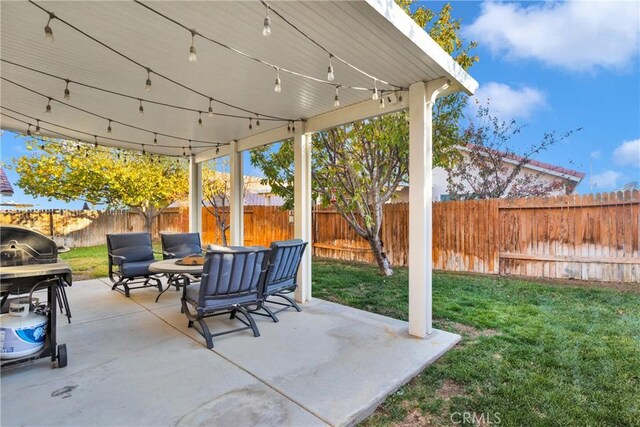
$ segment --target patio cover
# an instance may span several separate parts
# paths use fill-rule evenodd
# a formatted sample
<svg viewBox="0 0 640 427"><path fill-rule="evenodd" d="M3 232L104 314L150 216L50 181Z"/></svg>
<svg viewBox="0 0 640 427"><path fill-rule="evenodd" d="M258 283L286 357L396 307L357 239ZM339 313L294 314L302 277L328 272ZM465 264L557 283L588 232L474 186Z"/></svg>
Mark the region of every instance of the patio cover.
<svg viewBox="0 0 640 427"><path fill-rule="evenodd" d="M368 74L364 75L334 58L335 82L326 84L281 72L282 93L274 92L275 69L196 37L197 63L188 62L191 33L134 2L1 2L1 128L22 133L39 118L43 136L58 137L62 134L101 145L142 150L142 146L113 141L106 137L143 143L145 152L190 157L191 165L190 227L200 230L200 178L202 162L215 157L230 155L232 179L232 243L242 243L241 152L293 136L295 149L296 183L295 237L311 240L310 133L352 121L409 108L411 125L410 136L410 333L424 337L431 329L431 108L437 96L457 91L473 94L478 84L391 0L361 1L269 2L281 16L271 13L272 36L261 36L266 6L260 2L149 2L149 6L212 39L279 67L325 80L330 55L321 46ZM202 96L151 73L152 91L145 91L146 71L54 18L50 23L56 42L46 42L43 30L50 16L37 5L150 69L207 95ZM389 97L383 110L369 92L340 87L340 108L333 107L335 84L373 88L371 75L380 80L375 85ZM311 299L310 250L302 268L299 302ZM70 83L70 100L62 99L66 82L34 70L135 97L129 99ZM144 102L144 115L138 115L139 102L135 98L190 107L196 111L184 111ZM207 116L210 96L248 111L244 112L213 101L214 112L246 117ZM115 124L109 135L107 118L152 131L147 132ZM52 98L52 114L44 114L48 96ZM155 144L153 132L185 138L181 140L159 135ZM202 111L203 127L198 126L198 109ZM280 19L283 15L295 28ZM250 131L248 116L253 118Z"/></svg>

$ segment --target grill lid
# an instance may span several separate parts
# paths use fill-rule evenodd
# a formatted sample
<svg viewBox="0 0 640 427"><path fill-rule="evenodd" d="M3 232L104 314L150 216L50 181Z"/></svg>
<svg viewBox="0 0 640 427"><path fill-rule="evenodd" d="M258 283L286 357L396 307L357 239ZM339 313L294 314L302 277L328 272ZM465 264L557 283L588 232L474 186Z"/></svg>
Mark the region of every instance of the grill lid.
<svg viewBox="0 0 640 427"><path fill-rule="evenodd" d="M51 264L58 262L58 255L57 246L55 242L40 232L25 227L14 225L3 225L0 229L0 266L4 267L39 264Z"/></svg>

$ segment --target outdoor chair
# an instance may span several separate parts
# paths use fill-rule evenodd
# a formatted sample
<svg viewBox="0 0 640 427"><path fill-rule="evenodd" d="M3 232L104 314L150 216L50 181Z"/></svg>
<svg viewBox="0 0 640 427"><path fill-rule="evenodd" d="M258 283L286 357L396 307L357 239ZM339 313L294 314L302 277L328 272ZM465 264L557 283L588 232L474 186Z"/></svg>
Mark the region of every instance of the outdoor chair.
<svg viewBox="0 0 640 427"><path fill-rule="evenodd" d="M162 291L162 285L160 281L149 269L149 265L155 261L151 240L151 233L139 233L107 234L109 279L114 283L112 290L122 287L126 296L130 297L130 290L153 286ZM131 285L141 285L131 287Z"/></svg>
<svg viewBox="0 0 640 427"><path fill-rule="evenodd" d="M276 314L291 307L300 312L300 308L293 299L286 295L295 291L297 284L297 274L307 243L299 239L291 239L293 240L279 241L272 242L269 264L263 289L262 298L263 302L260 308L264 310L267 314L252 311L254 314L271 317L274 322L278 322ZM275 311L271 310L267 303L277 305L282 307ZM274 298L280 298L280 301L275 301Z"/></svg>
<svg viewBox="0 0 640 427"><path fill-rule="evenodd" d="M225 249L211 250L206 251L202 276L199 281L193 277L186 274L187 282L183 289L182 304L182 310L188 318L188 327L193 327L196 321L199 325L199 333L205 338L208 349L213 348L213 337L244 330L251 329L255 337L260 336L258 329L249 311L261 308L261 293L268 261L269 249L258 247L230 247ZM212 334L204 318L226 314L230 314L230 319L236 319L245 325L241 327Z"/></svg>
<svg viewBox="0 0 640 427"><path fill-rule="evenodd" d="M185 257L191 255L202 255L202 249L200 235L199 233L160 233L161 240L163 259L176 259ZM184 286L184 280L181 276L173 274L167 274L167 289L174 285L176 291L178 291L180 286ZM157 302L162 294L159 294L156 299Z"/></svg>

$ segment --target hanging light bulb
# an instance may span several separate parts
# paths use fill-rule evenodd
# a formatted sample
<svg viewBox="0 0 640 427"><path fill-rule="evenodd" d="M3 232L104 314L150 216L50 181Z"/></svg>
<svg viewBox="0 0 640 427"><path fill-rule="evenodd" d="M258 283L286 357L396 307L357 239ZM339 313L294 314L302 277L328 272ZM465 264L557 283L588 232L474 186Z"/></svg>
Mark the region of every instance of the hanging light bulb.
<svg viewBox="0 0 640 427"><path fill-rule="evenodd" d="M218 145L216 148L216 155L219 154L220 150L220 148Z"/></svg>
<svg viewBox="0 0 640 427"><path fill-rule="evenodd" d="M152 84L150 77L151 70L148 67L147 69L147 75L148 73L147 79L145 85L145 91L149 92L150 90L151 92Z"/></svg>
<svg viewBox="0 0 640 427"><path fill-rule="evenodd" d="M192 150L192 142L189 138L188 143L189 154L191 154Z"/></svg>
<svg viewBox="0 0 640 427"><path fill-rule="evenodd" d="M53 99L49 98L48 97L48 102L46 106L45 113L50 114L51 112L51 100Z"/></svg>
<svg viewBox="0 0 640 427"><path fill-rule="evenodd" d="M195 30L191 30L192 39L192 43L191 43L189 56L188 58L189 62L193 62L191 63L197 62L196 48L195 47L194 41L196 33L196 31Z"/></svg>
<svg viewBox="0 0 640 427"><path fill-rule="evenodd" d="M385 107L385 103L384 96L381 96L380 98L380 102L379 107L380 109L384 109Z"/></svg>
<svg viewBox="0 0 640 427"><path fill-rule="evenodd" d="M98 136L94 135L94 148L98 148L98 142L97 137Z"/></svg>
<svg viewBox="0 0 640 427"><path fill-rule="evenodd" d="M403 99L402 95L399 95L398 99L398 103L399 101L400 103L404 100Z"/></svg>
<svg viewBox="0 0 640 427"><path fill-rule="evenodd" d="M379 98L379 96L377 86L377 80L374 79L374 87L372 96L372 100L378 100Z"/></svg>
<svg viewBox="0 0 640 427"><path fill-rule="evenodd" d="M198 122L197 122L199 127L202 127L203 125L202 119L201 116L202 112L199 111L199 115Z"/></svg>
<svg viewBox="0 0 640 427"><path fill-rule="evenodd" d="M110 134L112 133L111 123L112 121L110 118L108 121L107 133Z"/></svg>
<svg viewBox="0 0 640 427"><path fill-rule="evenodd" d="M332 64L332 60L333 56L331 53L329 56L329 64L327 74L327 80L329 81L333 81L335 77L334 74L334 70Z"/></svg>
<svg viewBox="0 0 640 427"><path fill-rule="evenodd" d="M27 137L28 136L29 136L33 135L31 133L30 127L31 129L31 124L28 124L28 128L26 132Z"/></svg>
<svg viewBox="0 0 640 427"><path fill-rule="evenodd" d="M280 69L276 68L276 75L274 91L277 93L280 93L282 88L281 87L281 82L279 74L279 70Z"/></svg>
<svg viewBox="0 0 640 427"><path fill-rule="evenodd" d="M64 99L66 100L70 100L70 99L69 80L66 80L66 84L64 92Z"/></svg>
<svg viewBox="0 0 640 427"><path fill-rule="evenodd" d="M266 14L263 23L263 29L262 33L264 37L267 37L271 35L271 20L269 16L269 9L270 8L266 7Z"/></svg>
<svg viewBox="0 0 640 427"><path fill-rule="evenodd" d="M39 120L36 120L37 124L36 122L35 133L36 135L40 135L40 129Z"/></svg>
<svg viewBox="0 0 640 427"><path fill-rule="evenodd" d="M214 115L213 109L212 107L212 103L213 99L211 98L209 98L208 116L211 117Z"/></svg>
<svg viewBox="0 0 640 427"><path fill-rule="evenodd" d="M252 118L249 118L249 130L251 131L253 128L252 122Z"/></svg>
<svg viewBox="0 0 640 427"><path fill-rule="evenodd" d="M153 139L154 144L157 144L158 143L157 138L157 133L154 133L154 141Z"/></svg>
<svg viewBox="0 0 640 427"><path fill-rule="evenodd" d="M291 131L290 121L289 123L288 121L287 128L287 132L290 133Z"/></svg>
<svg viewBox="0 0 640 427"><path fill-rule="evenodd" d="M146 154L145 150L145 146L146 145L142 144L142 155L145 155Z"/></svg>
<svg viewBox="0 0 640 427"><path fill-rule="evenodd" d="M256 126L259 127L260 125L259 115L256 112Z"/></svg>
<svg viewBox="0 0 640 427"><path fill-rule="evenodd" d="M292 121L292 126L291 131L295 133L295 122Z"/></svg>
<svg viewBox="0 0 640 427"><path fill-rule="evenodd" d="M182 156L186 156L186 154L185 147L182 147L183 152L182 150Z"/></svg>
<svg viewBox="0 0 640 427"><path fill-rule="evenodd" d="M53 34L53 32L50 26L50 24L51 20L55 19L55 15L52 13L49 14L49 19L44 29L45 35L46 40L52 43L55 41Z"/></svg>
<svg viewBox="0 0 640 427"><path fill-rule="evenodd" d="M333 102L334 107L338 107L340 106L339 95L339 86L336 86L335 90L334 103Z"/></svg>
<svg viewBox="0 0 640 427"><path fill-rule="evenodd" d="M139 115L142 116L144 115L144 108L142 102L141 98L140 100L139 98Z"/></svg>

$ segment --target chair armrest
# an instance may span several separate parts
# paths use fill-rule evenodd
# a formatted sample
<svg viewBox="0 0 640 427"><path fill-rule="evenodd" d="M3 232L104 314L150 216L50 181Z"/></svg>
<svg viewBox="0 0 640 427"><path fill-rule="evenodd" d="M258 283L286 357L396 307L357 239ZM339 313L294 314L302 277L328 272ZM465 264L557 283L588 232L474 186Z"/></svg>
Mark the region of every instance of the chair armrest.
<svg viewBox="0 0 640 427"><path fill-rule="evenodd" d="M175 257L175 253L173 253L166 251L162 251L162 255L169 258L173 258Z"/></svg>
<svg viewBox="0 0 640 427"><path fill-rule="evenodd" d="M112 263L116 265L119 265L123 263L121 262L126 262L126 257L112 254L110 253L108 253L108 255L111 259L112 257Z"/></svg>

